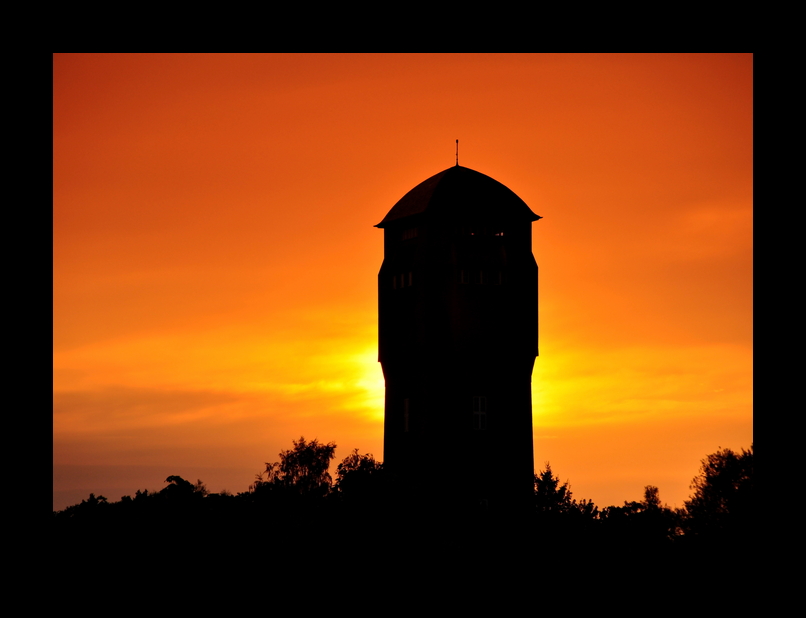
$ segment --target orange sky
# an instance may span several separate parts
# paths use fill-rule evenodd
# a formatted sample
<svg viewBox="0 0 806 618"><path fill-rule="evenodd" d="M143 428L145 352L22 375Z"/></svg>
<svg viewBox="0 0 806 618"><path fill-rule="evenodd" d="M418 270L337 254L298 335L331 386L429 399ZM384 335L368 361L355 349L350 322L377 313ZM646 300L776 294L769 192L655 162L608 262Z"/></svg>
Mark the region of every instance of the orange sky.
<svg viewBox="0 0 806 618"><path fill-rule="evenodd" d="M752 55L54 55L54 509L101 492L113 501L138 489L160 489L171 473L205 481L211 491L244 491L264 465L300 436L338 443L337 461L356 448L382 459L383 379L377 359L377 275L382 259L382 232L373 227L412 186L454 164L454 139L460 139L460 163L506 184L543 218L533 225L533 250L539 266L540 352L533 375L534 458L571 482L574 495L604 506L640 499L645 484L659 485L662 501L681 507L701 458L720 447L747 448L752 440Z"/></svg>

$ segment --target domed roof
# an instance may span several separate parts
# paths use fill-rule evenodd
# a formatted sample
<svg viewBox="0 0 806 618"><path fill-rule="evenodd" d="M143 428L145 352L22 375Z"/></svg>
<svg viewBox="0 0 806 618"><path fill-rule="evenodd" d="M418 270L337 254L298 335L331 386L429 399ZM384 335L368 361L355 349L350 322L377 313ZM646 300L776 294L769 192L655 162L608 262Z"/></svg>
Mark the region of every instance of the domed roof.
<svg viewBox="0 0 806 618"><path fill-rule="evenodd" d="M497 219L536 221L542 217L533 213L523 200L507 187L494 179L476 171L456 165L445 170L427 179L406 193L391 209L383 220L374 227L382 228L396 220L423 213L449 218L476 219L482 218L487 219L492 215Z"/></svg>

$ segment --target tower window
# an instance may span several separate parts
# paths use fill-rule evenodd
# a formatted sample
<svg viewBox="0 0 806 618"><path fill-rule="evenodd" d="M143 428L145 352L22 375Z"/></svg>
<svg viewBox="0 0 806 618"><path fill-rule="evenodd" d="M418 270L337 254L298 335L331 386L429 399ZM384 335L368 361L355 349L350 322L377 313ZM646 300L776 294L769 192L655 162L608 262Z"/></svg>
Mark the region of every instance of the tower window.
<svg viewBox="0 0 806 618"><path fill-rule="evenodd" d="M486 397L480 396L475 396L472 398L473 402L473 430L487 430L487 406Z"/></svg>
<svg viewBox="0 0 806 618"><path fill-rule="evenodd" d="M402 273L393 276L393 289L395 289L407 287L411 287L413 284L413 272L409 271L408 273Z"/></svg>
<svg viewBox="0 0 806 618"><path fill-rule="evenodd" d="M418 236L418 228L414 227L416 228L411 228L403 231L401 235L401 240L407 240Z"/></svg>
<svg viewBox="0 0 806 618"><path fill-rule="evenodd" d="M469 271L463 269L461 270L460 271L460 276L459 278L460 284L469 284L470 282L470 276Z"/></svg>
<svg viewBox="0 0 806 618"><path fill-rule="evenodd" d="M409 398L405 398L403 408L403 432L409 432L410 418L410 402Z"/></svg>

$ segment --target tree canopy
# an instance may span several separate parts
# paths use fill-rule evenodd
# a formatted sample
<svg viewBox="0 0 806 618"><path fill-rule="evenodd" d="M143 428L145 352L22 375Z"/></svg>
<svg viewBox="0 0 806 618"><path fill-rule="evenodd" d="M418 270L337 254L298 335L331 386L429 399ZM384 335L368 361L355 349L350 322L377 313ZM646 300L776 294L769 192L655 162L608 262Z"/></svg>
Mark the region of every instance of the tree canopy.
<svg viewBox="0 0 806 618"><path fill-rule="evenodd" d="M279 461L268 463L248 492L210 494L200 479L195 484L177 475L168 476L161 491L137 491L133 498L124 495L119 503L110 502L103 496L90 495L88 499L53 515L64 532L74 523L80 528L113 534L139 530L142 537L166 526L216 526L221 530L270 520L290 530L306 530L314 522L329 520L347 539L351 535L376 540L389 532L387 521L403 516L407 523L403 544L441 529L468 505L441 502L432 494L417 494L389 477L383 463L355 448L337 466L334 484L329 469L335 457L336 444L299 438L290 449L279 452ZM698 547L722 539L739 548L752 529L753 445L747 450L720 449L702 460L699 474L691 481L692 495L683 509L674 510L662 503L658 486L645 485L642 499L600 509L590 501L574 499L569 481L561 482L548 463L534 478L534 500L531 507L514 511L497 503L483 510L467 508L461 517L468 530L501 530L492 521L501 514L511 530L528 530L542 547L567 552L570 542L578 549L598 547L608 551L614 548Z"/></svg>
<svg viewBox="0 0 806 618"><path fill-rule="evenodd" d="M753 477L753 444L749 449L736 452L728 448L718 450L702 460L699 474L693 479L690 488L694 491L691 499L685 502L685 527L688 534L696 536L719 537L748 534L752 525Z"/></svg>
<svg viewBox="0 0 806 618"><path fill-rule="evenodd" d="M372 454L361 455L358 449L354 449L337 467L337 477L334 490L341 496L353 499L371 499L377 496L381 489L380 484L383 479L383 463L376 461Z"/></svg>
<svg viewBox="0 0 806 618"><path fill-rule="evenodd" d="M257 477L253 489L262 488L268 486L280 486L298 493L310 495L326 495L331 488L332 478L329 472L330 463L335 456L336 444L332 442L326 444L320 443L317 439L307 442L303 436L298 440L293 441L294 448L279 453L280 461L271 463L267 461L265 471Z"/></svg>

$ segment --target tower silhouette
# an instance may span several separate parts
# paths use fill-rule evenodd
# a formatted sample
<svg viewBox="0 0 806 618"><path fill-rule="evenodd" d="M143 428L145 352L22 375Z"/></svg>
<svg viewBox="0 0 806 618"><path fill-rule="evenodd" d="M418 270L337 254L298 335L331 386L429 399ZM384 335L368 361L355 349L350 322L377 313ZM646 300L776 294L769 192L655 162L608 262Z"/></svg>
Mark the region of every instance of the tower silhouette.
<svg viewBox="0 0 806 618"><path fill-rule="evenodd" d="M533 491L534 466L531 413L531 375L537 353L537 265L531 250L531 223L540 219L516 194L495 179L457 164L419 183L398 201L376 227L384 229L384 259L379 274L379 356L385 380L384 462L389 472L419 492L454 502L505 505L528 501Z"/></svg>

